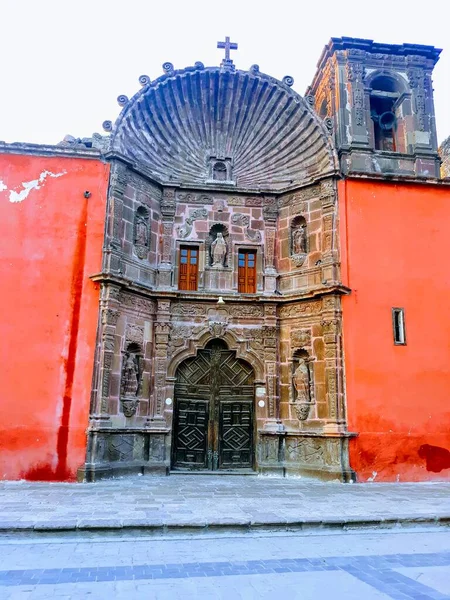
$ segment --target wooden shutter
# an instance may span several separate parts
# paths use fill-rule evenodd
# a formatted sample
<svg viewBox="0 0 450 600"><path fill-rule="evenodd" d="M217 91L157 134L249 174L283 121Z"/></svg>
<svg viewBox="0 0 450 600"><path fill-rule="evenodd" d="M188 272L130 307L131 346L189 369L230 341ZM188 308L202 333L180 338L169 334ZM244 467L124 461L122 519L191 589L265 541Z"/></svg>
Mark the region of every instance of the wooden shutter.
<svg viewBox="0 0 450 600"><path fill-rule="evenodd" d="M238 291L242 293L256 293L256 251L243 250L238 252Z"/></svg>
<svg viewBox="0 0 450 600"><path fill-rule="evenodd" d="M180 247L179 268L179 275L178 290L186 290L193 291L197 290L198 280L198 267L199 251L198 247L182 246Z"/></svg>

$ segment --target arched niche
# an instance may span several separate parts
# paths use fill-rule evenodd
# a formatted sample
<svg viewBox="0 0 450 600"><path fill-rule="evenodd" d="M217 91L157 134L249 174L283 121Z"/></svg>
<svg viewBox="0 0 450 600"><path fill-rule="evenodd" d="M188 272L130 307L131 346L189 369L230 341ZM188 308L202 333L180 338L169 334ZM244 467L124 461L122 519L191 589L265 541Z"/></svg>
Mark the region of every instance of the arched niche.
<svg viewBox="0 0 450 600"><path fill-rule="evenodd" d="M143 353L141 345L135 342L131 342L126 347L123 353L120 386L120 398L122 411L126 417L131 417L135 415L139 402L139 398L141 391L143 364Z"/></svg>
<svg viewBox="0 0 450 600"><path fill-rule="evenodd" d="M142 259L147 258L149 247L149 240L150 236L149 231L149 225L150 211L145 206L139 206L135 212L133 232L133 243L134 249L138 257Z"/></svg>
<svg viewBox="0 0 450 600"><path fill-rule="evenodd" d="M290 255L297 267L303 265L309 250L308 237L308 232L307 223L305 217L300 215L293 218L290 224Z"/></svg>
<svg viewBox="0 0 450 600"><path fill-rule="evenodd" d="M313 359L305 349L294 350L292 361L291 388L291 399L297 418L301 421L307 420L311 415L311 410L315 405Z"/></svg>
<svg viewBox="0 0 450 600"><path fill-rule="evenodd" d="M212 267L228 267L229 263L230 244L228 228L224 225L220 223L214 225L210 228L207 243L208 266Z"/></svg>

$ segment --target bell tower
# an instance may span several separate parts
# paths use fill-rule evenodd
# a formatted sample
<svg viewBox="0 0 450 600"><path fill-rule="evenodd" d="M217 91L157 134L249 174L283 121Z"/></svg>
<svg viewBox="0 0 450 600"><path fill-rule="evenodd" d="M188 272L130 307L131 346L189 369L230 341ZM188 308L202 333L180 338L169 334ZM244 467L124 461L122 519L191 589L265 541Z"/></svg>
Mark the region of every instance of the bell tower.
<svg viewBox="0 0 450 600"><path fill-rule="evenodd" d="M311 104L333 132L343 174L375 174L388 176L399 175L428 179L439 177L440 161L437 151L437 140L431 75L441 51L432 46L406 44L398 45L381 44L368 40L343 37L331 39L321 55L313 82L306 93Z"/></svg>

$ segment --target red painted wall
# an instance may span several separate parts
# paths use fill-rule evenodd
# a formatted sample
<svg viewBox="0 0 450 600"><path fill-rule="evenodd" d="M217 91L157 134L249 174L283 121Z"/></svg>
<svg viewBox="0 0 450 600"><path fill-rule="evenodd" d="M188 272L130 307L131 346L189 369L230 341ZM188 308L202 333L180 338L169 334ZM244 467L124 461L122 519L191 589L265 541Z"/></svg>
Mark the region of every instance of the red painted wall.
<svg viewBox="0 0 450 600"><path fill-rule="evenodd" d="M352 289L352 293L343 299L343 325L348 419L350 431L358 432L359 436L350 442L350 459L360 481L409 481L450 479L450 271L448 264L450 253L450 187L349 180L340 184L339 193L342 272L343 283ZM395 346L393 340L391 307L404 307L407 346Z"/></svg>
<svg viewBox="0 0 450 600"><path fill-rule="evenodd" d="M61 480L75 480L77 468L85 461L85 430L87 426L98 312L98 286L89 280L89 276L100 271L109 166L95 160L21 155L0 155L0 239L2 260L0 264L2 291L0 298L1 330L0 365L0 479ZM84 191L91 191L90 199L84 199Z"/></svg>

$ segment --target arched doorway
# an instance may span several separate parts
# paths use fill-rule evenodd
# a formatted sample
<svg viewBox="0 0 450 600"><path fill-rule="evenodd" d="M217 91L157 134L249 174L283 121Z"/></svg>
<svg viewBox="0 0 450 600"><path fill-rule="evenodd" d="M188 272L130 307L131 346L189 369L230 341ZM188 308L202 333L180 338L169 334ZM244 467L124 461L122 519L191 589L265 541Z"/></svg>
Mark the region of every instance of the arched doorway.
<svg viewBox="0 0 450 600"><path fill-rule="evenodd" d="M250 365L237 357L235 351L230 351L222 340L217 339L212 341L194 357L187 359L181 363L176 372L175 395L174 431L172 451L172 467L178 470L182 469L193 470L199 469L214 470L252 469L254 461L254 418L254 371Z"/></svg>

